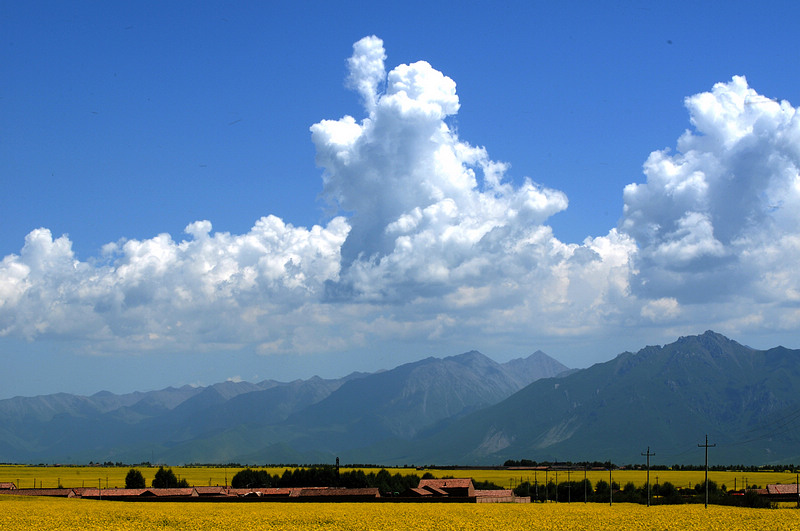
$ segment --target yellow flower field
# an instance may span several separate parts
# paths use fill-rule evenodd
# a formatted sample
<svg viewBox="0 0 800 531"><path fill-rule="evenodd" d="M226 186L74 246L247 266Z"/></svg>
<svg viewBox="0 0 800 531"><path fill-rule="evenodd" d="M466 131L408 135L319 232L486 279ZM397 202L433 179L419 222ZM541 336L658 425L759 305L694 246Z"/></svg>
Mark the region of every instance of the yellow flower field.
<svg viewBox="0 0 800 531"><path fill-rule="evenodd" d="M416 472L420 477L425 471L429 471L437 477L448 475L460 478L471 478L475 481L491 481L505 488L512 488L524 481L542 484L548 481L563 483L569 480L582 481L584 477L583 471L573 471L569 474L565 471L549 471L546 475L544 471L522 470L511 470L473 469L465 470L428 469ZM742 488L745 482L749 485L758 485L765 488L767 484L795 484L796 474L792 472L759 472L709 471L709 480L717 483L720 488L723 484L729 489ZM650 472L650 484L670 482L677 487L693 487L704 482L704 471L654 470ZM646 483L647 474L646 470L612 470L612 480L621 486L631 482L638 487ZM609 471L589 470L586 475L593 485L600 480L609 481Z"/></svg>
<svg viewBox="0 0 800 531"><path fill-rule="evenodd" d="M433 530L500 530L504 529L583 530L619 529L632 530L683 530L706 529L730 531L793 530L800 528L800 511L789 509L751 509L711 506L706 510L700 505L650 507L628 504L518 504L404 503L236 503L112 502L89 500L4 496L0 497L0 529L5 531L22 530L88 529L107 530L213 529L262 530L320 529L367 530L392 529Z"/></svg>
<svg viewBox="0 0 800 531"><path fill-rule="evenodd" d="M38 488L55 488L61 485L66 488L85 487L124 487L125 477L130 467L49 466L0 465L0 482L14 482L19 488L33 488L34 480ZM551 471L546 476L543 471L478 469L460 470L434 469L416 470L412 468L386 468L390 473L413 474L420 476L429 471L437 478L447 476L471 478L477 481L490 481L504 488L512 488L523 481L544 483L546 478L550 481L556 482L556 473ZM741 488L745 482L763 487L774 483L793 484L796 480L796 474L789 472L748 472L710 471L709 478L721 487L724 483L728 489ZM191 486L227 485L240 467L172 467L178 478L185 478ZM679 487L691 487L704 481L704 471L687 471L661 470L651 471L650 478L652 484L668 481ZM614 470L612 480L621 486L631 481L637 486L645 485L646 472L642 470ZM583 471L576 471L569 474L562 470L557 477L559 484L569 480L578 481L583 479ZM589 471L587 475L593 485L599 480L609 481L608 471ZM149 486L158 467L135 467L142 472ZM279 466L265 469L271 474L281 474L287 469ZM366 473L379 471L377 469L362 469Z"/></svg>

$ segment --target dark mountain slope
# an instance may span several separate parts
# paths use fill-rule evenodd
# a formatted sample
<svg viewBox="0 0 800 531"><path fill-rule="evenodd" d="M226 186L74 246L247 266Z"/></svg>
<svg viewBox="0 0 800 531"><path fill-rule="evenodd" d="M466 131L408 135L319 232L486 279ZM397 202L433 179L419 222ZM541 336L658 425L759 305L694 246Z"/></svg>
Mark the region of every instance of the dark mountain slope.
<svg viewBox="0 0 800 531"><path fill-rule="evenodd" d="M290 417L286 424L310 435L293 443L304 449L315 449L336 452L389 438L410 439L422 430L430 428L443 420L457 418L477 409L496 403L536 379L566 370L564 366L540 352L524 360L513 360L510 366L497 363L475 350L463 354L442 359L429 358L349 382L324 400Z"/></svg>
<svg viewBox="0 0 800 531"><path fill-rule="evenodd" d="M325 396L298 401L294 409L286 408L284 417L265 415L275 403L292 404L287 396L276 401L266 392L244 394L224 404L226 422L191 439L171 439L164 455L181 460L203 460L198 456L213 456L213 461L234 460L245 462L329 462L339 454L375 442L397 438L407 440L421 429L429 430L441 423L502 399L541 375L547 376L565 371L565 367L542 353L501 365L477 352L471 352L443 359L430 358L378 373L355 375ZM298 397L317 379L298 383ZM218 413L213 407L206 412L205 427Z"/></svg>
<svg viewBox="0 0 800 531"><path fill-rule="evenodd" d="M0 402L0 437L2 452L0 460L8 462L83 462L127 459L131 462L159 457L164 448L198 438L207 437L245 423L270 423L282 420L291 413L324 398L350 377L339 380L324 380L315 377L309 380L286 383L267 381L256 384L244 382L226 382L203 388L188 387L118 396L107 393L86 397L64 394L27 398L18 397Z"/></svg>
<svg viewBox="0 0 800 531"><path fill-rule="evenodd" d="M717 462L766 462L800 457L800 425L785 425L785 421L800 410L800 351L779 348L766 351L752 350L711 331L699 336L686 337L664 347L648 347L635 354L625 352L616 358L562 378L537 381L501 403L464 418L429 439L420 442L402 458L410 462L473 463L500 463L509 458L543 460L612 460L624 462L640 462L639 455L648 445L654 449L663 463L703 461L696 445L708 433L712 443L718 443L713 453Z"/></svg>

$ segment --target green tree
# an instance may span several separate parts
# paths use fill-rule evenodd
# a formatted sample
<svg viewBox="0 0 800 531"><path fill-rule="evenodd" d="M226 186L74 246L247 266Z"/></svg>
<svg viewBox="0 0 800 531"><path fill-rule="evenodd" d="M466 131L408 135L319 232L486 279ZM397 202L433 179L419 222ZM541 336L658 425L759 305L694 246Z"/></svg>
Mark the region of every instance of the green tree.
<svg viewBox="0 0 800 531"><path fill-rule="evenodd" d="M166 469L161 465L155 475L155 477L152 482L152 487L157 488L174 488L189 487L188 482L184 479L178 480L171 468Z"/></svg>
<svg viewBox="0 0 800 531"><path fill-rule="evenodd" d="M234 488L267 488L278 484L279 478L276 476L272 477L266 470L254 470L247 468L236 473L231 480L231 486Z"/></svg>
<svg viewBox="0 0 800 531"><path fill-rule="evenodd" d="M531 485L528 481L524 481L516 486L513 490L516 496L523 497L531 496L532 492Z"/></svg>
<svg viewBox="0 0 800 531"><path fill-rule="evenodd" d="M137 489L146 487L146 483L145 479L143 475L139 470L131 468L127 474L125 480L125 487L129 489Z"/></svg>
<svg viewBox="0 0 800 531"><path fill-rule="evenodd" d="M609 501L610 497L609 487L609 483L601 479L602 480L598 480L595 486L595 492L593 497L594 501L603 502Z"/></svg>
<svg viewBox="0 0 800 531"><path fill-rule="evenodd" d="M674 504L678 504L683 503L683 499L678 490L671 482L665 482L661 485L656 485L653 490L653 495L661 498L657 503Z"/></svg>

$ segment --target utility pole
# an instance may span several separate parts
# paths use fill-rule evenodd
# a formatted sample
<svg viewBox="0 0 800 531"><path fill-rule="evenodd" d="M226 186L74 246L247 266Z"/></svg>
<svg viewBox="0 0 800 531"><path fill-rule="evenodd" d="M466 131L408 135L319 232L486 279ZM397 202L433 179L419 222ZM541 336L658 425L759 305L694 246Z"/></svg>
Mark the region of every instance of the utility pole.
<svg viewBox="0 0 800 531"><path fill-rule="evenodd" d="M571 470L568 470L568 503L571 503L571 488L572 488L570 476L571 476Z"/></svg>
<svg viewBox="0 0 800 531"><path fill-rule="evenodd" d="M584 465L584 503L587 503L588 499L587 492L587 467L588 466Z"/></svg>
<svg viewBox="0 0 800 531"><path fill-rule="evenodd" d="M705 448L705 507L707 510L708 502L708 447L716 447L716 444L708 445L708 437L706 433L705 440L705 444L698 444L698 447L702 447Z"/></svg>
<svg viewBox="0 0 800 531"><path fill-rule="evenodd" d="M650 505L650 478L649 474L650 470L650 457L655 455L654 453L650 453L649 445L646 453L642 453L641 456L646 456L647 460L647 507L651 506Z"/></svg>
<svg viewBox="0 0 800 531"><path fill-rule="evenodd" d="M609 463L609 484L610 502L610 506L614 505L613 504L613 489L612 472L612 468L613 464Z"/></svg>
<svg viewBox="0 0 800 531"><path fill-rule="evenodd" d="M549 468L545 470L546 474L545 485L545 502L549 501L548 497L549 485L549 481L548 476Z"/></svg>

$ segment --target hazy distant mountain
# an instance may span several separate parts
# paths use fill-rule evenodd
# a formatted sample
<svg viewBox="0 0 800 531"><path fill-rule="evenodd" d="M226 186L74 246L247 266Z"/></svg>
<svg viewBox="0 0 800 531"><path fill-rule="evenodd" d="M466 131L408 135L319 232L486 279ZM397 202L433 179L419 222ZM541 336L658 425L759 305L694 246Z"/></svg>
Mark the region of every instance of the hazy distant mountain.
<svg viewBox="0 0 800 531"><path fill-rule="evenodd" d="M170 450L170 457L195 456L203 452L229 450L236 446L241 447L237 459L248 462L330 462L338 455L350 451L358 454L358 449L370 444L396 440L409 441L422 430L434 431L444 423L506 398L538 377L553 376L569 369L540 352L525 359L502 364L495 362L478 352L472 352L441 359L432 357L392 369L351 379L323 399L295 412L284 421L272 423L240 423L228 430L186 443ZM243 395L241 399L249 399L251 395Z"/></svg>
<svg viewBox="0 0 800 531"><path fill-rule="evenodd" d="M332 453L395 437L410 439L420 431L502 400L537 378L552 376L568 369L539 351L528 358L499 364L476 352L443 359L431 358L374 374L355 373L343 379L325 380L317 377L288 383L267 381L256 384L245 382L226 382L206 387L169 388L159 391L121 395L104 392L88 397L63 394L0 401L0 461L15 462L161 461L178 462L214 462L255 459L267 462L329 459Z"/></svg>
<svg viewBox="0 0 800 531"><path fill-rule="evenodd" d="M455 422L445 430L406 449L405 458L417 462L456 463L502 463L505 459L562 460L614 460L618 462L642 462L641 454L649 445L659 463L702 463L705 455L697 446L708 433L709 442L716 445L708 456L712 463L750 463L797 462L800 458L800 351L780 347L764 351L745 347L714 332L683 338L668 346L644 348L635 354L625 352L613 360L574 373L563 378L537 381L500 403Z"/></svg>
<svg viewBox="0 0 800 531"><path fill-rule="evenodd" d="M539 378L553 376L568 369L564 366L540 352L529 357L502 364L495 362L476 350L467 353L442 359L429 358L348 382L322 401L293 415L285 422L309 434L306 440L296 441L298 446L339 452L389 438L411 439L422 430L430 430L443 421L458 418L468 413L498 402Z"/></svg>
<svg viewBox="0 0 800 531"><path fill-rule="evenodd" d="M193 462L290 463L334 462L336 456L349 463L412 464L501 464L508 459L557 460L612 460L619 463L642 462L641 453L650 447L658 464L702 463L704 453L696 446L709 436L712 464L800 462L800 351L779 347L765 351L748 348L711 331L664 346L652 346L582 370L570 370L541 352L500 364L475 351L442 359L429 358L373 374L355 374L334 381L317 378L292 382L226 382L202 388L186 387L120 395L105 392L89 397L62 394L0 401L0 462L25 462L152 461L176 464Z"/></svg>
<svg viewBox="0 0 800 531"><path fill-rule="evenodd" d="M542 363L541 352L528 360L514 360L512 367L497 363L475 350L461 355L442 359L429 358L349 382L320 402L294 415L290 420L299 425L317 427L328 424L346 425L352 428L363 424L366 432L381 432L410 439L420 430L444 419L460 416L466 413L498 402L539 378L553 376L568 369L551 358L549 364Z"/></svg>
<svg viewBox="0 0 800 531"><path fill-rule="evenodd" d="M354 375L340 380L323 380L319 378L288 383L266 381L256 384L245 382L225 382L206 387L169 388L151 392L120 395L104 392L88 397L65 394L48 395L28 398L20 397L0 401L0 462L74 462L131 460L142 461L153 459L168 447L227 428L246 417L250 422L260 417L267 422L282 420L297 409L304 407L325 397ZM236 406L241 395L248 395L247 406ZM257 414L251 405L260 401Z"/></svg>

